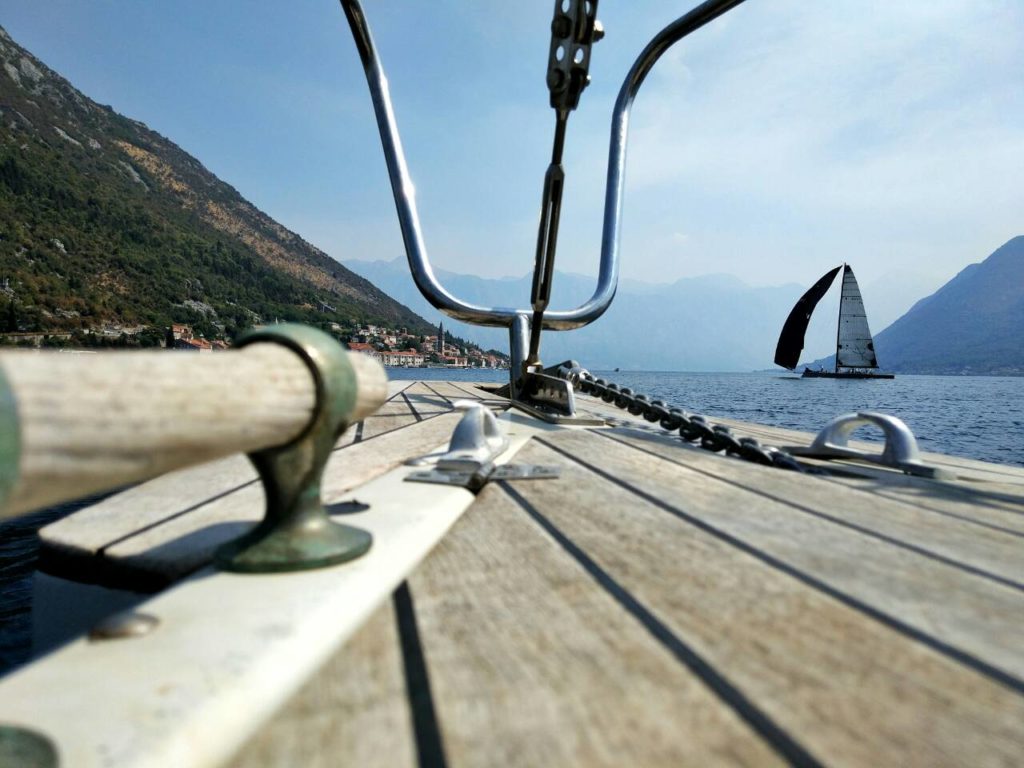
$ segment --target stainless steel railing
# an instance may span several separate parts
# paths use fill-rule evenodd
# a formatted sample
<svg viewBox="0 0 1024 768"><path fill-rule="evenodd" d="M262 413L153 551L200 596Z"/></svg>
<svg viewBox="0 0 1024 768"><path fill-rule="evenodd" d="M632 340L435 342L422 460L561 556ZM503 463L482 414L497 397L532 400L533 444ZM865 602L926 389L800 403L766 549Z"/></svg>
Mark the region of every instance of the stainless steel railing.
<svg viewBox="0 0 1024 768"><path fill-rule="evenodd" d="M375 112L411 273L420 291L433 306L454 318L478 325L508 327L510 331L513 380L520 374L519 367L525 358L533 310L473 305L455 296L440 283L431 266L419 221L414 192L400 138L381 61L376 51L366 17L359 0L340 0L351 29L363 65ZM650 41L630 69L621 87L612 115L599 272L596 289L589 300L572 310L543 311L542 329L563 331L582 327L596 320L607 310L615 295L619 275L620 244L626 156L630 111L640 87L656 62L675 43L745 0L708 0L667 26Z"/></svg>

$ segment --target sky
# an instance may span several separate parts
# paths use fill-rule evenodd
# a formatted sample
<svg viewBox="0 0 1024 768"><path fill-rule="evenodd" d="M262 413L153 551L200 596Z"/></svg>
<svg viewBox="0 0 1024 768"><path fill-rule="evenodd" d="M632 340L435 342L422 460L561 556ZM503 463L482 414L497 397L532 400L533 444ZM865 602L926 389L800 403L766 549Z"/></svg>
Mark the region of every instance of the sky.
<svg viewBox="0 0 1024 768"><path fill-rule="evenodd" d="M668 51L639 93L631 122L622 246L622 275L639 281L666 282L709 273L733 274L750 285L809 284L841 260L854 265L862 286L887 282L911 304L1024 230L1024 4L1018 0L750 0ZM340 5L330 0L153 0L0 0L0 23L18 41L89 96L171 138L261 209L337 259L392 259L404 253L365 82ZM549 158L554 119L544 83L552 0L507 3L460 0L363 0L389 79L432 261L441 268L488 277L524 274L532 269L542 178ZM590 86L570 121L565 163L567 183L557 268L593 276L597 272L610 115L623 76L647 40L693 4L674 0L601 0L598 11L608 36L594 47Z"/></svg>

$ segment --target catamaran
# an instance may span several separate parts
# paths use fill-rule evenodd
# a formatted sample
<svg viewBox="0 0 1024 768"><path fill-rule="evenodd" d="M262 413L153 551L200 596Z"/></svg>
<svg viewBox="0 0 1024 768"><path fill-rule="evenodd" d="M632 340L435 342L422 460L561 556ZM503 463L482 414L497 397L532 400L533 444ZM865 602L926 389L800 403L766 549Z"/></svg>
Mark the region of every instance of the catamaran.
<svg viewBox="0 0 1024 768"><path fill-rule="evenodd" d="M845 263L824 274L794 305L781 331L774 358L775 363L791 370L796 368L804 343L805 333L814 309L831 286L841 268L843 272L834 369L830 371L805 367L802 376L806 378L892 379L894 374L878 372L878 362L859 287L851 267Z"/></svg>

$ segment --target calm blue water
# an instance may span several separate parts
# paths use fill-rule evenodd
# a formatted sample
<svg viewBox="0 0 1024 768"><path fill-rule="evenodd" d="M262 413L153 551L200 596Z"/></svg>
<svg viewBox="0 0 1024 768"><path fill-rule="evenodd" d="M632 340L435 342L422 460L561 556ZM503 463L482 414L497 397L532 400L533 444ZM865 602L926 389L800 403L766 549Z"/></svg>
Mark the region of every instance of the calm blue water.
<svg viewBox="0 0 1024 768"><path fill-rule="evenodd" d="M922 449L994 462L1024 465L1024 377L897 376L894 380L858 380L802 379L796 376L763 373L594 372L594 375L685 409L711 417L727 417L816 433L835 415L860 410L877 410L896 415L910 425ZM432 369L389 369L389 376L394 379L439 379L506 382L508 371ZM856 437L871 440L873 432L863 429Z"/></svg>

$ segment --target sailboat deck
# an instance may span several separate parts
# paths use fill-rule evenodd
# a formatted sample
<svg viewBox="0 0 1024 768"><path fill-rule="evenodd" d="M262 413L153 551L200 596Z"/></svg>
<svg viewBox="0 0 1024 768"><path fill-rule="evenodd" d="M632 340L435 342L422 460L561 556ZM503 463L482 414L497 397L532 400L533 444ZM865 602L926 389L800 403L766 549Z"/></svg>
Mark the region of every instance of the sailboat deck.
<svg viewBox="0 0 1024 768"><path fill-rule="evenodd" d="M961 479L940 483L846 461L845 475L802 475L709 454L594 398L579 397L583 410L613 420L614 427L543 430L524 443L513 461L559 466L561 479L496 483L486 486L435 548L234 758L233 766L454 765L1013 765L1024 755L1024 563L1024 469L927 454ZM44 530L45 564L55 572L107 583L173 581L204 566L214 545L237 534L254 513L251 470L240 460L191 471L187 485L178 480L144 507L128 492ZM449 382L395 382L387 406L343 437L344 479L329 480L325 493L357 498L364 483L445 442L458 417L450 412L456 399L478 399L501 412L507 403L481 387ZM742 433L776 444L807 444L810 435L720 419ZM202 501L226 494L239 500L211 514ZM358 524L360 511L338 508L347 523ZM134 503L138 511L129 525L121 512Z"/></svg>

